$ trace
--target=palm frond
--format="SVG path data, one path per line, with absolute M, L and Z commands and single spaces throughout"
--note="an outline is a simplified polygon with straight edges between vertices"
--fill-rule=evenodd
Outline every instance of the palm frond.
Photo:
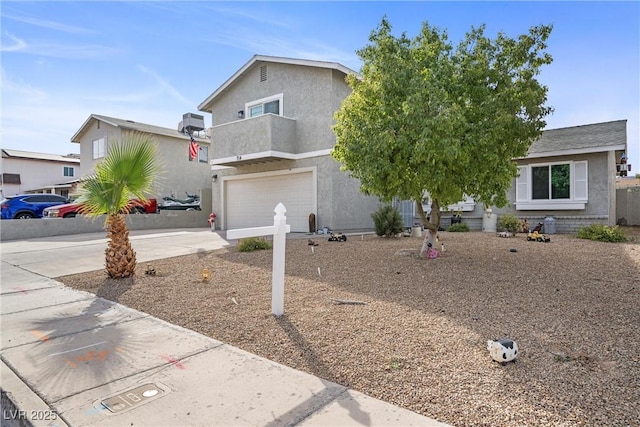
M 84 179 L 78 193 L 81 197 L 77 200 L 83 203 L 82 213 L 92 217 L 104 214 L 116 214 L 127 210 L 130 206 L 129 200 L 133 198 L 146 201 L 150 195 L 155 181 L 161 172 L 161 166 L 157 159 L 156 152 L 156 146 L 152 137 L 145 133 L 127 133 L 122 140 L 111 142 L 108 147 L 108 154 L 101 162 L 96 165 L 94 174 Z

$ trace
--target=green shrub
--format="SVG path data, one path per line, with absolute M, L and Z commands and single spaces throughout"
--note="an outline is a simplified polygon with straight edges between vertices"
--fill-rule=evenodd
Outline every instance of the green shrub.
M 267 241 L 262 238 L 254 237 L 243 239 L 239 243 L 237 248 L 239 252 L 249 252 L 257 250 L 271 249 L 271 244 Z
M 600 224 L 592 224 L 589 226 L 578 228 L 577 236 L 578 238 L 606 242 L 626 242 L 627 239 L 623 231 L 617 226 L 612 227 Z
M 400 212 L 394 207 L 390 205 L 385 205 L 371 215 L 374 222 L 374 226 L 376 235 L 390 237 L 402 232 L 404 229 L 402 218 Z
M 521 230 L 521 224 L 519 219 L 515 215 L 511 214 L 507 214 L 503 215 L 500 215 L 497 222 L 498 229 L 501 231 L 507 231 L 515 234 Z
M 468 232 L 469 230 L 469 226 L 465 223 L 458 223 L 451 225 L 447 230 L 447 231 L 452 232 Z

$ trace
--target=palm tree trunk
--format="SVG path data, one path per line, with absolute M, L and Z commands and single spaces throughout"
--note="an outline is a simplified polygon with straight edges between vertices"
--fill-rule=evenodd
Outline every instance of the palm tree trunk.
M 129 232 L 123 215 L 117 214 L 113 214 L 106 217 L 108 244 L 105 254 L 105 262 L 108 275 L 112 278 L 127 278 L 133 276 L 135 272 L 136 262 L 136 255 L 129 239 Z

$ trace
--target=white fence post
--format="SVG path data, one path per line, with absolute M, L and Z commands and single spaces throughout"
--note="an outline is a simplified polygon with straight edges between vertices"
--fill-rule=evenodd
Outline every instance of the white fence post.
M 273 251 L 272 292 L 272 313 L 277 316 L 284 315 L 284 284 L 285 262 L 286 231 L 286 209 L 282 203 L 279 203 L 274 210 L 275 214 L 274 219 Z
M 227 239 L 237 239 L 249 237 L 273 235 L 273 254 L 272 277 L 272 313 L 277 316 L 284 315 L 284 281 L 285 263 L 286 233 L 290 233 L 290 225 L 286 225 L 286 207 L 280 202 L 274 210 L 275 213 L 273 226 L 228 230 L 226 236 Z

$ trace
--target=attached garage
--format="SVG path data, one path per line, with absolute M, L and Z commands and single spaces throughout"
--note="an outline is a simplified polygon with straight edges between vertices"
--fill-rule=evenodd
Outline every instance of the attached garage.
M 265 173 L 231 176 L 224 180 L 224 193 L 226 229 L 233 229 L 273 225 L 274 207 L 281 202 L 286 208 L 287 223 L 291 225 L 291 232 L 309 232 L 309 214 L 315 213 L 317 204 L 316 195 L 315 174 L 314 170 L 305 169 L 300 171 L 288 170 L 284 173 Z

